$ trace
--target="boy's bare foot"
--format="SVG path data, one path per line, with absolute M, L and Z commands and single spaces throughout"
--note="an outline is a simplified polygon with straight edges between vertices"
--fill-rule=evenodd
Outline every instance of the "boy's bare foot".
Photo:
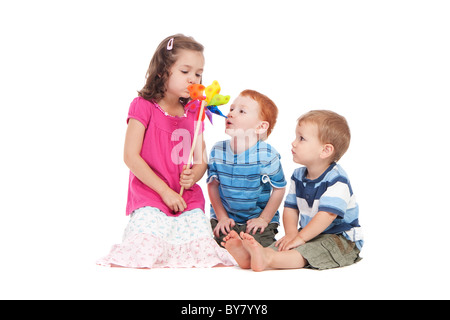
M 253 271 L 262 271 L 268 268 L 268 261 L 264 247 L 255 240 L 254 237 L 247 233 L 241 232 L 240 235 L 243 240 L 242 241 L 244 248 L 250 253 L 251 257 L 251 267 Z
M 250 269 L 251 265 L 250 255 L 248 251 L 244 247 L 241 239 L 237 233 L 232 229 L 231 232 L 224 238 L 224 242 L 221 243 L 226 249 L 233 257 L 242 269 Z

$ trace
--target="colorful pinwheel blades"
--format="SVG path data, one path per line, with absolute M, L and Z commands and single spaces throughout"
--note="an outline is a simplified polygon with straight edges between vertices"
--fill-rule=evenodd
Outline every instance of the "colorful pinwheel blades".
M 191 100 L 186 106 L 186 108 L 189 108 L 196 111 L 197 113 L 197 114 L 196 118 L 199 119 L 199 115 L 198 114 L 201 108 L 202 101 L 200 100 Z M 205 110 L 201 118 L 201 121 L 204 121 L 205 117 Z M 208 117 L 209 119 L 209 116 Z
M 196 100 L 205 100 L 206 97 L 203 95 L 203 91 L 205 88 L 203 85 L 199 84 L 191 84 L 193 85 L 189 85 L 187 89 L 189 90 L 191 99 Z
M 214 81 L 211 85 L 205 88 L 202 84 L 194 84 L 187 87 L 193 100 L 190 101 L 187 106 L 194 110 L 201 110 L 201 101 L 206 99 L 207 105 L 201 118 L 202 122 L 205 118 L 205 113 L 212 124 L 212 113 L 219 115 L 223 117 L 228 118 L 219 110 L 218 106 L 223 105 L 229 102 L 231 96 L 224 96 L 219 94 L 221 89 L 218 81 Z M 203 90 L 205 90 L 205 97 L 203 94 Z
M 214 80 L 212 84 L 210 86 L 206 87 L 205 92 L 206 96 L 206 100 L 208 103 L 208 105 L 212 105 L 211 102 L 212 99 L 218 94 L 219 94 L 221 89 L 219 84 L 218 81 Z
M 207 108 L 210 112 L 221 116 L 226 118 L 228 117 L 224 115 L 217 106 L 207 106 Z

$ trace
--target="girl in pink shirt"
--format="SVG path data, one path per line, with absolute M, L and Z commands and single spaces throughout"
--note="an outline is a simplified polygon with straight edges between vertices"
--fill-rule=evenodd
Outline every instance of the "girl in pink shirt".
M 137 97 L 131 103 L 127 119 L 128 127 L 125 140 L 124 157 L 125 162 L 130 169 L 128 196 L 126 214 L 130 216 L 130 220 L 125 230 L 122 243 L 113 247 L 108 256 L 96 262 L 101 265 L 140 268 L 169 267 L 210 267 L 218 265 L 235 265 L 234 259 L 213 240 L 209 220 L 204 213 L 205 200 L 201 188 L 196 183 L 205 173 L 207 166 L 203 136 L 198 140 L 194 153 L 194 163 L 192 167 L 186 165 L 193 138 L 196 118 L 195 112 L 184 107 L 189 99 L 188 85 L 201 82 L 204 64 L 203 46 L 190 37 L 176 35 L 167 38 L 159 45 L 150 63 L 147 73 L 147 82 Z M 181 187 L 185 189 L 183 196 L 179 194 Z

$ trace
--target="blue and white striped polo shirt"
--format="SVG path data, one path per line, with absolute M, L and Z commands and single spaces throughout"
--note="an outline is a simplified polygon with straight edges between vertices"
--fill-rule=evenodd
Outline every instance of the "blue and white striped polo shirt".
M 359 224 L 359 207 L 355 200 L 355 197 L 347 175 L 340 165 L 332 163 L 326 171 L 318 178 L 314 180 L 310 180 L 306 178 L 307 172 L 306 167 L 302 167 L 295 170 L 291 178 L 291 182 L 290 189 L 285 202 L 285 207 L 287 207 L 299 210 L 299 224 L 301 228 L 305 227 L 319 211 L 325 211 L 337 215 L 337 217 L 327 229 L 322 233 L 331 234 L 336 234 L 343 233 L 350 240 L 356 243 L 357 247 L 361 249 L 363 242 L 363 237 L 361 228 Z
M 215 178 L 219 183 L 219 191 L 222 203 L 230 218 L 239 224 L 244 224 L 250 219 L 258 217 L 264 209 L 268 202 L 273 188 L 281 188 L 285 187 L 287 183 L 285 179 L 280 160 L 280 154 L 272 147 L 263 141 L 258 141 L 258 143 L 241 154 L 234 154 L 230 145 L 230 140 L 215 143 L 211 151 L 208 167 L 208 173 L 207 184 Z M 270 223 L 279 223 L 279 212 L 277 211 Z M 211 218 L 217 219 L 214 210 L 211 205 Z

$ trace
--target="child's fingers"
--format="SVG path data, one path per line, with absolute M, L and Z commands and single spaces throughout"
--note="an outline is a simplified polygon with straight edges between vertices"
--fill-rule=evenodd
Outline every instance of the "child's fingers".
M 187 207 L 187 205 L 184 199 L 180 196 L 182 205 L 183 206 L 183 210 L 185 210 Z
M 190 169 L 186 169 L 182 172 L 181 176 L 187 178 L 192 175 L 193 175 L 193 171 Z
M 286 242 L 284 238 L 283 236 L 283 238 L 277 241 L 275 245 L 277 248 L 278 246 L 278 250 L 280 251 L 283 251 L 285 246 L 285 242 Z
M 194 180 L 193 175 L 185 175 L 184 173 L 180 175 L 180 185 L 186 189 L 190 189 L 195 183 Z
M 213 232 L 216 237 L 219 238 L 220 238 L 220 234 L 226 235 L 228 233 L 226 233 L 223 225 L 222 227 L 219 223 L 214 230 Z
M 179 198 L 174 205 L 173 211 L 177 212 L 181 212 L 185 210 L 187 207 L 186 203 L 182 197 L 180 196 Z
M 218 227 L 216 226 L 213 231 L 214 236 L 218 238 L 219 238 L 219 233 L 220 229 L 216 228 Z

